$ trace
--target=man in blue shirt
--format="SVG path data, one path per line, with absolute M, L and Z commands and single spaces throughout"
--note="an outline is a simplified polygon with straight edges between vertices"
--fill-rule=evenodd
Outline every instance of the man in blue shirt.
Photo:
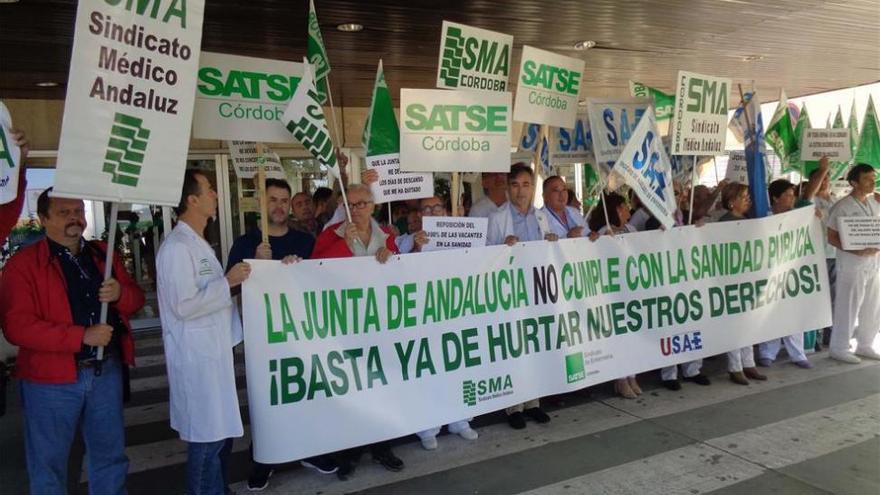
M 308 234 L 289 228 L 288 221 L 291 202 L 291 189 L 286 181 L 277 179 L 266 179 L 267 210 L 269 219 L 268 225 L 269 243 L 262 243 L 262 233 L 259 229 L 255 229 L 236 239 L 230 251 L 227 263 L 227 270 L 244 259 L 251 258 L 269 260 L 282 260 L 289 256 L 294 256 L 303 260 L 310 257 L 314 244 L 314 238 Z
M 288 222 L 291 205 L 291 189 L 286 181 L 277 179 L 266 179 L 266 188 L 269 243 L 262 243 L 262 232 L 258 229 L 253 230 L 235 240 L 229 254 L 227 265 L 227 271 L 242 260 L 251 258 L 269 260 L 280 260 L 284 263 L 291 263 L 310 257 L 314 246 L 314 237 L 306 233 L 290 228 Z M 273 466 L 254 462 L 248 481 L 248 490 L 262 490 L 268 486 L 269 478 L 273 472 Z M 325 474 L 335 473 L 339 467 L 331 459 L 321 456 L 303 460 L 302 464 Z

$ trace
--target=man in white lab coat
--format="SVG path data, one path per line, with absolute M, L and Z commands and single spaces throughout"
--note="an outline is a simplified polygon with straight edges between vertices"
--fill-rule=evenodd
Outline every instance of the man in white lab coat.
M 543 194 L 544 206 L 541 210 L 544 214 L 551 232 L 555 234 L 560 238 L 573 238 L 585 236 L 589 234 L 584 217 L 576 208 L 568 206 L 568 190 L 564 179 L 559 176 L 550 176 L 543 183 Z
M 181 200 L 177 208 L 178 224 L 161 246 L 157 256 L 158 294 L 170 393 L 170 425 L 188 445 L 187 476 L 187 495 L 224 495 L 227 491 L 226 462 L 231 451 L 233 437 L 241 437 L 243 433 L 235 382 L 233 347 L 242 341 L 242 327 L 230 290 L 243 282 L 250 274 L 250 266 L 243 261 L 232 267 L 226 275 L 212 248 L 203 237 L 208 219 L 214 216 L 217 208 L 217 194 L 205 175 L 197 170 L 188 170 L 185 175 Z

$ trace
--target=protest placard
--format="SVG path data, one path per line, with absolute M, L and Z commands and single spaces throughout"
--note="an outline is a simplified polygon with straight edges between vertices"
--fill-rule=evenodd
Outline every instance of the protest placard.
M 463 89 L 502 92 L 508 91 L 508 80 L 513 37 L 509 35 L 443 20 L 438 66 L 437 88 L 450 89 Z
M 578 109 L 578 97 L 584 65 L 584 60 L 561 55 L 529 46 L 523 46 L 514 112 L 514 121 L 534 123 L 573 129 Z
M 78 5 L 53 196 L 98 200 L 174 206 L 178 204 L 189 144 L 201 42 L 204 1 L 154 3 L 149 9 L 144 2 L 110 2 L 99 0 L 81 0 Z
M 679 70 L 677 79 L 674 112 L 672 123 L 671 155 L 716 155 L 723 154 L 727 133 L 727 119 L 729 107 L 729 98 L 732 84 L 731 79 L 703 75 Z
M 0 204 L 8 203 L 16 199 L 18 193 L 21 162 L 21 151 L 18 145 L 14 141 L 11 136 L 12 122 L 11 116 L 4 103 L 0 102 Z
M 465 249 L 485 246 L 488 218 L 448 217 L 424 216 L 422 220 L 422 228 L 428 236 L 428 243 L 421 248 L 423 252 L 453 249 Z
M 253 179 L 259 167 L 259 158 L 257 150 L 257 143 L 248 141 L 228 141 L 227 143 L 230 154 L 230 160 L 237 176 L 243 179 Z M 271 151 L 268 146 L 263 145 L 264 170 L 267 178 L 287 180 L 286 174 L 282 166 L 281 161 L 277 154 Z
M 846 250 L 859 250 L 869 248 L 880 249 L 880 217 L 841 217 L 838 224 L 842 247 Z
M 852 158 L 852 149 L 850 143 L 850 129 L 846 128 L 834 129 L 815 129 L 809 128 L 803 130 L 802 139 L 800 145 L 800 159 L 804 161 L 817 161 L 826 155 L 832 162 L 846 162 Z

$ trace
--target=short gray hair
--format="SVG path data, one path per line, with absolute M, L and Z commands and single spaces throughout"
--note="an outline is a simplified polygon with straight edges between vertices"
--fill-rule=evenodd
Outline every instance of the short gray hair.
M 346 191 L 347 195 L 357 192 L 362 192 L 368 195 L 371 201 L 375 201 L 372 191 L 370 187 L 364 184 L 358 183 L 351 183 L 346 187 Z

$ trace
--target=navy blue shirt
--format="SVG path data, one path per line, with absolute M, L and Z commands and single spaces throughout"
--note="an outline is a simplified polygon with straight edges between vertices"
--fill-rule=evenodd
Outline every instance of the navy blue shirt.
M 104 256 L 106 253 L 99 253 L 89 244 L 81 240 L 81 247 L 79 253 L 75 255 L 66 247 L 47 238 L 51 256 L 58 259 L 66 282 L 68 299 L 71 310 L 72 321 L 76 325 L 88 327 L 99 323 L 100 318 L 101 304 L 98 299 L 98 292 L 103 281 L 103 276 L 94 260 L 94 256 Z M 123 327 L 115 308 L 111 305 L 108 309 L 108 322 L 114 329 L 110 343 L 105 349 L 105 358 L 117 351 L 119 343 L 118 334 Z M 96 358 L 97 348 L 82 343 L 80 352 L 76 356 L 77 361 L 84 361 Z
M 311 256 L 315 241 L 313 237 L 305 233 L 289 228 L 287 234 L 280 236 L 269 236 L 269 242 L 274 260 L 280 260 L 289 255 L 295 255 L 305 259 Z M 235 240 L 229 254 L 226 271 L 239 262 L 254 258 L 257 246 L 262 242 L 262 234 L 259 229 L 255 229 L 240 237 Z

